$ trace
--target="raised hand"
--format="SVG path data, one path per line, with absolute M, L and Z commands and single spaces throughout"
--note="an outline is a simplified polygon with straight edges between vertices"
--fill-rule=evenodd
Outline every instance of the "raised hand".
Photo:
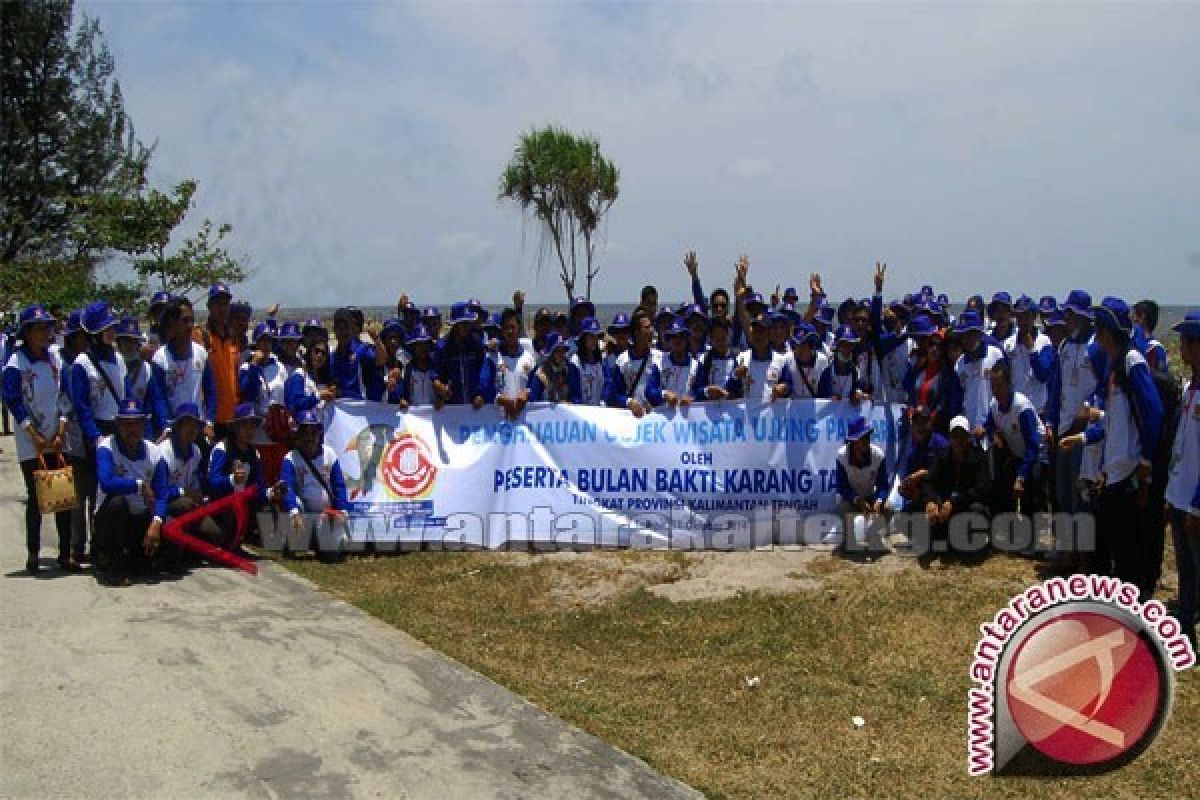
M 875 291 L 877 293 L 881 293 L 884 286 L 885 277 L 887 266 L 885 262 L 879 262 L 877 261 L 875 265 L 874 281 Z
M 685 253 L 683 262 L 690 276 L 694 278 L 698 275 L 698 262 L 695 250 Z

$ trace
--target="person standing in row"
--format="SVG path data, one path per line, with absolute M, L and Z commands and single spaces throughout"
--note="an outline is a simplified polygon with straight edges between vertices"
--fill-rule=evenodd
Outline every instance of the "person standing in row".
M 1180 336 L 1180 350 L 1183 362 L 1190 369 L 1190 379 L 1183 389 L 1179 420 L 1174 441 L 1165 498 L 1168 507 L 1179 580 L 1179 604 L 1176 617 L 1195 648 L 1196 644 L 1195 624 L 1200 591 L 1200 311 L 1194 310 L 1172 328 Z
M 14 419 L 17 454 L 27 493 L 25 521 L 27 554 L 26 571 L 38 573 L 42 516 L 39 508 L 33 474 L 43 461 L 48 469 L 65 466 L 62 450 L 66 439 L 67 415 L 61 401 L 60 385 L 63 363 L 57 350 L 50 348 L 55 319 L 39 305 L 26 308 L 19 313 L 18 332 L 22 343 L 8 359 L 3 372 L 3 398 Z M 75 564 L 71 548 L 71 511 L 55 513 L 55 522 L 59 538 L 59 564 L 67 569 L 73 569 Z
M 230 325 L 230 307 L 233 294 L 225 284 L 218 283 L 209 288 L 207 306 L 209 316 L 204 329 L 195 329 L 195 341 L 206 349 L 207 363 L 212 374 L 215 397 L 214 438 L 221 438 L 233 416 L 233 412 L 238 402 L 238 372 L 241 361 L 241 344 Z M 175 351 L 175 356 L 182 356 L 181 352 Z

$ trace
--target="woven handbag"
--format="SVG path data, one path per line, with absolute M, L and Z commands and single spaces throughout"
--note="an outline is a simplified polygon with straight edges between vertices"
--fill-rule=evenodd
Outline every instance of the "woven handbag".
M 74 510 L 78 505 L 72 467 L 63 460 L 60 452 L 58 461 L 65 465 L 55 469 L 48 469 L 43 455 L 39 453 L 39 468 L 33 471 L 36 499 L 41 514 L 50 514 L 65 511 Z

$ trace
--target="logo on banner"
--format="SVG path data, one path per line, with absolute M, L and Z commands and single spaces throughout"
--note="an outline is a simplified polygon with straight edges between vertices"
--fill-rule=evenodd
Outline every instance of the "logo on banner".
M 424 441 L 410 431 L 396 434 L 386 447 L 379 468 L 382 479 L 390 494 L 398 498 L 408 500 L 425 498 L 431 491 L 437 476 L 437 468 Z
M 1192 667 L 1196 656 L 1178 622 L 1156 601 L 1140 602 L 1137 587 L 1109 577 L 1075 575 L 1068 578 L 1054 578 L 1015 597 L 991 622 L 983 624 L 970 675 L 979 685 L 971 690 L 969 699 L 968 770 L 973 774 L 1094 774 L 1118 768 L 1136 759 L 1155 739 L 1169 717 L 1173 690 L 1173 671 Z

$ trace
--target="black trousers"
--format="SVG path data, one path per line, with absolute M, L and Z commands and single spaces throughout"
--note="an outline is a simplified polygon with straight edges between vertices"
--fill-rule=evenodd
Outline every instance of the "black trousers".
M 1139 549 L 1140 561 L 1138 586 L 1143 604 L 1151 598 L 1162 576 L 1162 566 L 1165 553 L 1165 529 L 1167 524 L 1165 501 L 1165 481 L 1160 481 L 1151 484 L 1147 506 L 1138 510 L 1138 517 L 1143 529 L 1143 544 Z
M 149 510 L 139 513 L 132 512 L 125 497 L 109 496 L 95 513 L 94 538 L 98 559 L 97 568 L 114 578 L 128 577 L 143 571 L 148 562 L 144 553 L 143 544 L 145 533 L 152 517 Z
M 1117 577 L 1122 580 L 1140 586 L 1144 556 L 1141 552 L 1146 548 L 1145 528 L 1140 517 L 1144 509 L 1138 507 L 1132 479 L 1128 478 L 1120 482 L 1104 487 L 1096 499 L 1095 508 L 1096 549 L 1092 555 L 1089 566 L 1093 573 Z
M 70 460 L 74 471 L 76 494 L 79 504 L 78 518 L 75 522 L 76 526 L 73 537 L 73 548 L 76 556 L 83 556 L 87 549 L 88 537 L 88 529 L 96 510 L 97 478 L 95 462 L 85 457 L 72 456 Z
M 33 472 L 41 467 L 37 458 L 21 461 L 20 465 L 27 492 L 26 523 L 26 534 L 27 550 L 31 558 L 36 558 L 40 551 L 41 539 L 40 534 L 43 516 L 38 507 Z M 59 539 L 59 559 L 67 558 L 71 551 L 71 511 L 55 512 L 55 524 Z M 44 453 L 45 465 L 50 469 L 57 469 L 66 465 L 65 458 L 60 458 L 58 453 Z
M 993 514 L 1009 513 L 1017 511 L 1016 498 L 1012 490 L 1022 461 L 1014 457 L 1008 449 L 995 449 L 993 456 L 993 493 L 991 508 Z M 1030 474 L 1024 482 L 1024 494 L 1021 501 L 1021 513 L 1027 515 L 1042 511 L 1045 507 L 1044 499 L 1045 465 L 1039 462 L 1035 462 Z

